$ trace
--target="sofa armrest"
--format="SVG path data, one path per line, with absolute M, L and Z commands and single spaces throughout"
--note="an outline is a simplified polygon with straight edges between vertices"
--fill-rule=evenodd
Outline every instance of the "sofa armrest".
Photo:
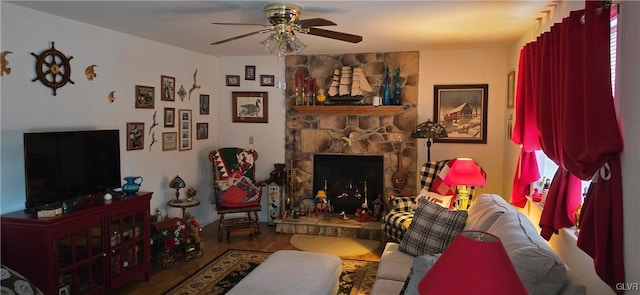
M 391 200 L 392 208 L 394 208 L 390 211 L 401 211 L 399 212 L 406 211 L 412 211 L 412 204 L 414 200 L 414 197 L 396 197 Z

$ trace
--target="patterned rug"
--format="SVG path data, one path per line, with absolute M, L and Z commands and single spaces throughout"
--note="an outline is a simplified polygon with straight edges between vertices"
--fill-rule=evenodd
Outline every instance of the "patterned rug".
M 272 253 L 255 251 L 237 250 L 228 250 L 198 271 L 165 293 L 165 294 L 170 295 L 178 294 L 182 295 L 201 294 L 224 294 L 269 256 Z M 369 294 L 374 283 L 378 265 L 378 262 L 362 261 L 358 260 L 342 259 L 342 273 L 340 279 L 340 284 L 339 295 L 362 295 Z

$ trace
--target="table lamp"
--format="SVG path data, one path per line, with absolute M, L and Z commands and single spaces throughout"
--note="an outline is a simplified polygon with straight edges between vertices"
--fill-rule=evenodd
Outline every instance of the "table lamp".
M 430 149 L 432 144 L 431 140 L 443 137 L 447 137 L 447 133 L 445 128 L 441 125 L 428 120 L 427 121 L 419 124 L 411 133 L 411 137 L 416 138 L 427 138 L 426 146 L 427 144 L 427 161 L 430 161 Z
M 462 231 L 452 242 L 427 273 L 420 281 L 418 285 L 419 294 L 446 294 L 450 295 L 463 294 L 476 294 L 499 295 L 504 294 L 513 295 L 528 294 L 525 289 L 504 247 L 499 238 L 489 233 L 478 231 Z
M 173 189 L 176 189 L 176 199 L 172 202 L 179 203 L 182 201 L 179 198 L 179 191 L 180 189 L 185 187 L 185 183 L 182 178 L 180 178 L 177 174 L 176 177 L 173 178 L 169 184 L 169 187 Z
M 486 175 L 482 168 L 473 160 L 470 158 L 457 158 L 452 160 L 451 159 L 451 164 L 448 172 L 443 180 L 444 183 L 457 186 L 456 202 L 458 210 L 467 210 L 468 206 L 470 193 L 467 186 L 484 186 L 486 183 Z

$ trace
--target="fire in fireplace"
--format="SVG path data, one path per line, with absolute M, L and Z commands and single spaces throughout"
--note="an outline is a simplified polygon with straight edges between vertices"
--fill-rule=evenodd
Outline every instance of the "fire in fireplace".
M 333 154 L 315 154 L 313 164 L 313 190 L 314 196 L 317 191 L 322 189 L 326 191 L 327 199 L 332 206 L 335 213 L 339 213 L 344 211 L 348 214 L 354 214 L 359 207 L 366 201 L 371 209 L 373 208 L 372 202 L 379 196 L 383 195 L 384 185 L 384 163 L 383 156 L 379 155 L 355 155 Z

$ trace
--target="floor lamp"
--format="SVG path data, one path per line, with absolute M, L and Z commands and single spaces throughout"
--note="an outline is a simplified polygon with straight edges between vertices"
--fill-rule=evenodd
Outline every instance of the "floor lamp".
M 426 146 L 427 144 L 427 161 L 430 161 L 430 150 L 432 143 L 432 139 L 447 137 L 447 133 L 444 127 L 437 123 L 428 120 L 425 122 L 421 123 L 412 131 L 411 136 L 413 138 L 427 138 Z

